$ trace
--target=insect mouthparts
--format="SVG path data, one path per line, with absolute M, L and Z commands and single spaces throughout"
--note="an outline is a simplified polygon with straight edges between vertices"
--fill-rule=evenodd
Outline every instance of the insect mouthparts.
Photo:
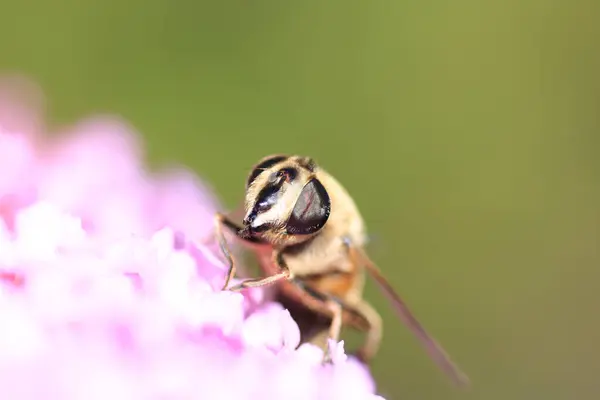
M 252 236 L 251 226 L 249 225 L 245 225 L 243 228 L 238 231 L 238 233 L 241 237 L 246 238 L 248 238 Z

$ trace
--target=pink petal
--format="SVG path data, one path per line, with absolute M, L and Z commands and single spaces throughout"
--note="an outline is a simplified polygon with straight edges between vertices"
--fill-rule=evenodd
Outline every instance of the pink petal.
M 182 168 L 154 175 L 143 165 L 141 144 L 133 128 L 113 117 L 94 118 L 72 126 L 59 137 L 48 136 L 41 122 L 41 102 L 23 80 L 0 82 L 0 164 L 4 169 L 0 181 L 0 314 L 4 320 L 0 335 L 0 385 L 4 399 L 233 399 L 374 399 L 375 385 L 367 369 L 344 353 L 343 343 L 330 342 L 333 364 L 322 365 L 323 352 L 315 346 L 300 343 L 300 330 L 288 311 L 272 301 L 270 288 L 256 288 L 240 293 L 222 290 L 228 266 L 212 237 L 214 212 L 221 207 L 209 185 Z M 245 266 L 239 262 L 238 271 L 243 272 Z

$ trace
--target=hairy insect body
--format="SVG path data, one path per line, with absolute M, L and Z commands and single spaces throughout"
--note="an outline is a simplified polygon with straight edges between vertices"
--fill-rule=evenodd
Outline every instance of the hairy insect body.
M 282 257 L 289 269 L 294 280 L 315 292 L 329 295 L 350 305 L 361 302 L 366 273 L 360 265 L 349 259 L 347 241 L 362 246 L 366 240 L 365 226 L 356 204 L 344 187 L 331 175 L 319 167 L 314 173 L 316 177 L 328 190 L 331 212 L 326 223 L 317 235 L 310 237 L 299 243 L 295 242 L 291 244 L 284 239 L 274 238 L 270 240 L 277 243 L 272 247 L 281 251 Z M 346 311 L 343 316 L 344 323 L 362 330 L 369 330 L 369 323 L 363 316 Z M 271 260 L 272 251 L 262 252 L 260 263 L 267 274 L 275 274 L 279 268 Z M 324 314 L 319 320 L 325 324 L 331 324 L 331 312 L 320 301 L 314 303 L 313 311 Z M 287 287 L 282 291 L 287 301 L 291 297 L 298 301 L 302 299 L 305 304 L 306 299 L 298 288 Z M 365 357 L 370 358 L 370 354 L 376 352 L 378 347 L 374 346 Z M 294 206 L 289 202 L 285 208 Z M 300 191 L 294 191 L 297 196 Z M 299 298 L 293 294 L 300 294 Z M 321 340 L 318 344 L 324 345 Z
M 363 250 L 366 240 L 365 224 L 353 199 L 340 183 L 308 157 L 280 155 L 272 155 L 259 161 L 248 177 L 244 207 L 245 214 L 241 226 L 221 213 L 216 216 L 216 228 L 221 248 L 230 265 L 224 289 L 236 290 L 273 284 L 277 286 L 279 298 L 296 319 L 306 340 L 317 341 L 325 347 L 325 339 L 338 340 L 342 324 L 366 332 L 365 341 L 356 355 L 366 363 L 377 353 L 382 336 L 382 321 L 375 309 L 363 299 L 363 289 L 367 270 L 391 301 L 400 318 L 422 343 L 432 358 L 459 384 L 466 384 L 469 380 L 451 361 L 440 346 L 429 336 Z M 235 274 L 235 262 L 229 251 L 222 231 L 224 227 L 240 240 L 254 250 L 265 277 L 248 279 L 232 287 L 228 284 Z

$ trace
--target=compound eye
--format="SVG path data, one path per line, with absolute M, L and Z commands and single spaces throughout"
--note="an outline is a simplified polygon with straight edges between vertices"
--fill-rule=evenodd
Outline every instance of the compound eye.
M 330 199 L 328 194 L 321 182 L 317 179 L 313 177 L 303 188 L 300 195 L 286 224 L 286 231 L 290 234 L 298 234 L 303 235 L 315 233 L 323 227 L 329 218 L 330 212 Z

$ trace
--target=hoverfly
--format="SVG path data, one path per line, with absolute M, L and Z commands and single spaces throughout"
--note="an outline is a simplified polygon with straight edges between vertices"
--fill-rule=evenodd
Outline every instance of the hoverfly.
M 366 364 L 377 354 L 382 336 L 382 320 L 379 314 L 362 296 L 366 270 L 389 299 L 399 317 L 418 339 L 438 366 L 459 385 L 468 385 L 469 379 L 452 361 L 443 349 L 425 330 L 364 250 L 366 231 L 363 219 L 353 199 L 341 184 L 309 157 L 278 154 L 262 158 L 252 170 L 247 178 L 243 220 L 241 224 L 218 212 L 214 221 L 221 250 L 230 265 L 223 289 L 235 291 L 272 284 L 277 285 L 279 296 L 291 310 L 294 317 L 304 322 L 303 335 L 311 340 L 330 339 L 338 340 L 342 325 L 349 326 L 366 333 L 364 342 L 356 354 Z M 224 228 L 257 254 L 264 277 L 244 280 L 229 288 L 230 281 L 236 275 L 236 264 L 224 236 Z

